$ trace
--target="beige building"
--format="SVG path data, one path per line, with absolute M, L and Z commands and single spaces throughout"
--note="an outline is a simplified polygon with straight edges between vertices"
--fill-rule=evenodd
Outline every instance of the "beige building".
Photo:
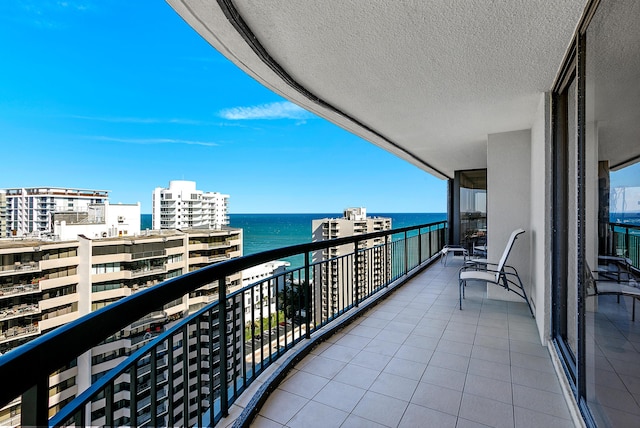
M 226 228 L 222 230 L 202 229 L 189 229 L 185 231 L 188 235 L 188 272 L 194 271 L 215 263 L 242 256 L 242 229 L 232 229 Z M 218 299 L 218 286 L 216 282 L 189 293 L 189 311 L 193 312 L 213 302 Z M 242 287 L 242 276 L 240 272 L 226 278 L 227 291 L 234 291 Z
M 343 284 L 351 282 L 345 279 L 355 275 L 354 270 L 355 263 L 351 260 L 346 260 L 343 255 L 353 253 L 355 244 L 346 244 L 311 253 L 313 263 L 328 261 L 314 268 L 314 285 L 316 289 L 315 297 L 317 301 L 322 300 L 322 305 L 315 304 L 316 309 L 321 307 L 323 319 L 337 312 L 340 305 L 351 300 L 354 296 L 346 295 Z M 344 211 L 342 218 L 329 218 L 312 220 L 313 242 L 321 241 L 391 229 L 392 225 L 391 218 L 377 217 L 367 217 L 365 208 L 349 208 Z M 370 281 L 369 287 L 376 287 L 384 282 L 385 266 L 385 252 L 369 251 L 363 251 L 385 243 L 383 238 L 376 238 L 360 242 L 357 249 L 362 250 L 357 257 L 358 268 L 357 283 L 364 287 L 364 281 Z M 369 263 L 373 264 L 371 279 L 365 277 L 366 267 Z
M 224 230 L 172 230 L 150 231 L 143 235 L 93 239 L 83 236 L 71 241 L 51 241 L 7 238 L 0 240 L 0 352 L 4 353 L 40 335 L 137 292 L 166 280 L 217 262 L 242 255 L 242 229 L 225 228 Z M 78 358 L 75 364 L 62 369 L 50 379 L 50 411 L 52 415 L 103 374 L 159 334 L 173 321 L 197 310 L 217 299 L 218 287 L 215 283 L 209 287 L 204 287 L 162 307 L 121 331 L 105 343 L 94 348 Z M 0 426 L 11 426 L 19 423 L 19 400 L 0 410 Z M 92 421 L 100 425 L 104 403 L 92 403 Z M 242 286 L 241 274 L 226 279 L 230 291 Z M 158 355 L 158 367 L 169 367 L 166 355 Z M 169 394 L 169 386 L 160 383 L 159 388 Z M 139 377 L 145 378 L 145 371 L 141 369 Z

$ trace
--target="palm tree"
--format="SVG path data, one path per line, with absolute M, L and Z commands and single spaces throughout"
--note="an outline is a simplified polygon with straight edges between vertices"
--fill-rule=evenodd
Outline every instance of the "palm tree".
M 305 297 L 307 288 L 307 281 L 301 279 L 298 283 L 288 281 L 278 295 L 278 309 L 284 311 L 286 318 L 292 318 L 295 316 L 300 316 L 302 311 L 306 311 L 305 304 Z

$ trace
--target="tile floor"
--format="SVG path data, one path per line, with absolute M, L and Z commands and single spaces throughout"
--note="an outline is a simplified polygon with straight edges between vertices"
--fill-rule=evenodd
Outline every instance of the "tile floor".
M 480 283 L 468 285 L 463 312 L 458 309 L 457 272 L 461 264 L 453 262 L 445 266 L 439 263 L 433 265 L 347 327 L 317 347 L 289 373 L 287 377 L 271 395 L 251 425 L 255 427 L 496 427 L 569 427 L 573 425 L 547 350 L 540 345 L 535 324 L 525 303 L 487 300 Z M 222 427 L 229 424 L 251 397 L 240 397 L 229 417 L 220 422 Z

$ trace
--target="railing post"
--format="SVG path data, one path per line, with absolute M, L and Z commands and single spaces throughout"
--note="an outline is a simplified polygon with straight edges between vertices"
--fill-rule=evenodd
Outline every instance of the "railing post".
M 167 338 L 167 356 L 169 364 L 167 372 L 167 384 L 169 387 L 168 412 L 168 421 L 167 425 L 170 426 L 175 425 L 174 420 L 174 402 L 173 393 L 172 393 L 174 385 L 173 348 L 174 335 L 173 334 Z M 213 371 L 211 370 L 212 364 L 212 358 L 211 356 L 209 361 L 210 367 L 210 391 L 213 391 Z M 211 343 L 211 312 L 210 310 L 209 315 L 210 326 L 209 324 L 209 333 L 210 345 Z M 210 346 L 210 351 L 209 355 L 213 356 L 212 347 Z M 131 426 L 137 426 L 133 422 Z
M 630 228 L 626 226 L 625 231 L 625 251 L 623 255 L 625 257 L 630 257 L 630 236 L 629 232 Z
M 23 393 L 21 403 L 21 426 L 48 426 L 48 401 L 49 397 L 48 388 L 48 376 L 43 374 L 39 379 L 38 383 Z
M 403 274 L 406 275 L 408 271 L 408 246 L 407 231 L 405 231 L 404 234 L 404 267 Z
M 422 255 L 422 237 L 421 228 L 419 228 L 418 231 L 418 265 L 420 265 L 421 264 L 423 260 Z
M 182 379 L 183 389 L 188 395 L 189 385 L 189 333 L 188 335 L 189 324 L 185 324 L 182 328 Z M 189 423 L 189 400 L 183 400 L 183 425 L 188 427 Z M 222 350 L 222 346 L 220 343 L 220 350 Z M 219 330 L 220 330 L 220 325 L 218 326 Z
M 150 402 L 151 418 L 148 426 L 158 426 L 157 415 L 157 379 L 156 375 L 157 369 L 157 347 L 153 347 L 150 353 Z
M 310 303 L 311 301 L 310 294 L 311 290 L 310 281 L 310 274 L 309 255 L 306 251 L 304 254 L 305 260 L 305 294 L 304 298 L 306 327 L 305 338 L 310 340 L 310 321 L 311 307 Z
M 354 244 L 354 285 L 353 283 L 354 291 L 354 306 L 358 308 L 359 298 L 359 292 L 358 288 L 359 278 L 359 265 L 358 250 L 359 252 L 358 245 L 358 240 Z
M 114 427 L 114 411 L 115 413 L 114 404 L 114 386 L 113 381 L 106 386 L 104 391 L 105 399 L 105 424 L 104 426 L 112 428 Z M 153 417 L 153 410 L 152 415 Z
M 390 283 L 389 276 L 389 267 L 388 267 L 390 259 L 389 255 L 391 250 L 389 246 L 389 236 L 391 235 L 387 235 L 383 238 L 385 239 L 384 244 L 384 280 L 385 288 L 388 287 L 389 283 Z
M 220 356 L 219 364 L 220 370 L 220 397 L 221 413 L 222 417 L 228 416 L 228 406 L 227 379 L 227 345 L 226 322 L 226 316 L 227 312 L 226 307 L 226 278 L 223 276 L 218 278 L 218 307 Z
M 138 385 L 137 378 L 138 374 L 137 367 L 137 363 L 132 365 L 130 373 L 130 418 L 129 422 L 133 427 L 138 425 L 137 417 L 138 396 Z
M 201 325 L 199 317 L 196 321 L 196 338 L 195 342 L 196 348 L 196 391 L 197 403 L 196 407 L 197 411 L 197 425 L 201 427 L 202 426 L 202 416 L 203 412 L 202 405 L 202 362 L 201 339 Z M 155 413 L 155 403 L 152 395 L 152 404 Z M 154 384 L 154 380 L 152 377 L 152 394 L 155 393 L 153 389 Z M 156 426 L 158 425 L 154 419 L 152 419 L 153 423 L 151 426 Z

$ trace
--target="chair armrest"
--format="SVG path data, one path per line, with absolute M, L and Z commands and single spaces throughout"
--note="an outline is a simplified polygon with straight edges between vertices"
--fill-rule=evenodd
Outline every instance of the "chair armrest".
M 471 263 L 473 264 L 468 264 L 460 268 L 459 272 L 470 271 L 478 271 L 480 270 L 484 272 L 495 273 L 499 272 L 498 271 L 494 269 L 490 269 L 486 268 L 486 265 L 481 265 Z M 488 264 L 491 265 L 491 263 Z

